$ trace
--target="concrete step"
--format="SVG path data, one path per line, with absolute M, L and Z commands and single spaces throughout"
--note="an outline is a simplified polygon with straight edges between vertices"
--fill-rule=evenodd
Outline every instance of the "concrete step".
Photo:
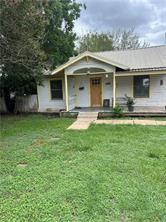
M 81 112 L 78 114 L 78 118 L 97 118 L 98 117 L 98 113 L 96 111 L 95 113 L 91 112 Z
M 78 116 L 77 119 L 97 119 L 97 116 Z
M 87 129 L 88 129 L 88 128 L 92 122 L 95 122 L 93 121 L 97 120 L 98 114 L 98 112 L 80 112 L 77 117 L 77 120 L 70 126 L 67 128 L 70 129 L 78 130 L 85 129 L 83 130 Z

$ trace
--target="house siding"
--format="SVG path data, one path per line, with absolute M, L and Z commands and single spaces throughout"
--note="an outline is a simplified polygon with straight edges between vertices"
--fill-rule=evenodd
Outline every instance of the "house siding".
M 77 85 L 76 92 L 77 97 L 76 102 L 77 100 L 76 105 L 78 107 L 89 107 L 91 106 L 90 95 L 90 77 L 88 76 L 78 76 L 76 77 L 77 81 Z M 112 99 L 112 75 L 109 75 L 107 79 L 104 74 L 102 77 L 101 75 L 102 81 L 102 104 L 104 99 L 110 99 L 110 103 Z M 83 90 L 79 89 L 83 87 L 84 88 Z
M 135 101 L 136 101 L 135 106 L 156 107 L 165 107 L 166 105 L 166 74 L 162 75 L 151 75 L 150 78 L 150 89 L 149 98 L 136 98 Z M 126 94 L 129 96 L 133 97 L 133 76 L 131 77 L 118 77 L 117 79 L 117 83 L 116 96 L 119 97 L 124 97 L 125 93 Z M 160 80 L 163 80 L 163 85 L 160 85 Z
M 90 94 L 90 76 L 75 76 L 73 77 L 68 77 L 69 104 L 69 108 L 70 110 L 76 107 L 91 107 Z M 162 75 L 150 75 L 150 93 L 149 98 L 136 98 L 135 107 L 146 107 L 150 109 L 156 107 L 162 107 L 163 110 L 166 105 L 166 74 Z M 53 111 L 63 109 L 67 108 L 66 107 L 65 101 L 64 76 L 60 77 L 63 81 L 63 100 L 52 100 L 50 96 L 50 78 L 45 78 L 42 86 L 37 86 L 38 94 L 39 112 L 44 112 L 52 110 Z M 127 77 L 117 77 L 116 82 L 116 97 L 124 97 L 125 93 L 129 96 L 133 97 L 133 76 L 129 76 Z M 110 105 L 112 100 L 112 75 L 110 74 L 107 79 L 105 75 L 100 75 L 102 78 L 102 104 L 104 99 L 110 99 Z M 160 85 L 160 80 L 163 80 L 163 85 Z M 79 89 L 83 87 L 83 90 Z
M 50 80 L 49 78 L 45 78 L 42 83 L 42 86 L 37 85 L 38 99 L 39 106 L 38 111 L 41 112 L 45 112 L 50 110 L 54 110 L 65 109 L 65 94 L 63 89 L 63 99 L 64 100 L 52 100 L 50 94 Z M 63 82 L 63 87 L 64 89 L 64 78 L 62 78 Z

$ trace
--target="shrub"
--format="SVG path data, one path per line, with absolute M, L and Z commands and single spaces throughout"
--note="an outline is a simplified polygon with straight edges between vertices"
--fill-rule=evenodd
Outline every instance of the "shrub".
M 130 97 L 126 95 L 125 96 L 126 104 L 128 107 L 132 107 L 135 103 L 135 102 L 134 98 Z
M 123 116 L 123 109 L 118 105 L 117 105 L 113 108 L 112 113 L 113 113 L 113 117 L 118 117 L 119 118 Z

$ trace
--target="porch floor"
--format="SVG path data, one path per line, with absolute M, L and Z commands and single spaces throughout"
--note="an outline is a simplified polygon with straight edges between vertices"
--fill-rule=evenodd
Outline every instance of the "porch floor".
M 78 113 L 83 112 L 109 112 L 113 109 L 110 107 L 82 107 L 78 108 L 75 108 L 69 111 L 70 112 L 80 112 Z
M 112 107 L 78 107 L 80 108 L 75 108 L 70 110 L 69 112 L 78 112 L 76 113 L 85 112 L 107 112 L 105 113 L 112 111 Z M 141 106 L 139 107 L 135 106 L 134 109 L 133 113 L 166 113 L 166 109 L 165 111 L 164 107 L 145 107 Z M 122 107 L 124 112 L 127 113 L 128 113 L 127 107 Z

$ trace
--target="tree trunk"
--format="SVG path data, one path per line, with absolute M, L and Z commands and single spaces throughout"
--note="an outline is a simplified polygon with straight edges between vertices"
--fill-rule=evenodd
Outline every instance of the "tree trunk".
M 6 106 L 8 112 L 13 113 L 14 112 L 15 102 L 15 98 L 13 98 L 15 97 L 11 98 L 10 91 L 8 88 L 5 88 L 4 91 L 4 98 Z

